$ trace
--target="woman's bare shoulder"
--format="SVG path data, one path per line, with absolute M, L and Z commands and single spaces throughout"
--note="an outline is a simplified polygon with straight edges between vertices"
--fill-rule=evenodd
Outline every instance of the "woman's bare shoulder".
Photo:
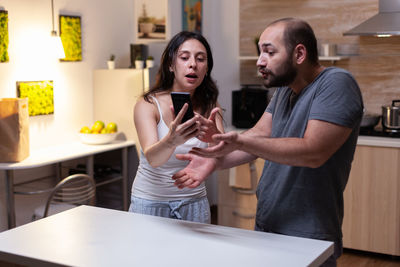
M 140 110 L 147 109 L 151 109 L 156 106 L 152 98 L 150 97 L 147 99 L 143 98 L 145 97 L 140 97 L 136 102 L 135 106 L 135 110 L 141 109 Z

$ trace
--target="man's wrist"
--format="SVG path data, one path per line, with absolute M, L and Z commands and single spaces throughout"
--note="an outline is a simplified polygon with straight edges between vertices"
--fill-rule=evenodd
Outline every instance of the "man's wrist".
M 213 158 L 215 163 L 214 168 L 214 170 L 218 170 L 222 169 L 223 158 L 221 157 L 219 158 Z

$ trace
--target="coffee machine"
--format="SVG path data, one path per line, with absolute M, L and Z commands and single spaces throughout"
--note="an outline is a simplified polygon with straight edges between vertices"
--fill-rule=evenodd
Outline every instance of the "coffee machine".
M 232 91 L 232 125 L 238 128 L 249 128 L 253 127 L 263 114 L 268 104 L 268 89 L 259 84 L 253 85 L 250 84 L 246 85 L 242 85 L 243 87 L 239 90 Z

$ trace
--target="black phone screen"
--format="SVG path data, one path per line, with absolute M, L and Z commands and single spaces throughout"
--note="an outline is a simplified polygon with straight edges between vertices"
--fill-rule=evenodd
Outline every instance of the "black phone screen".
M 194 114 L 191 101 L 190 98 L 190 93 L 184 92 L 171 92 L 171 96 L 175 113 L 175 116 L 178 116 L 177 115 L 182 108 L 185 103 L 188 103 L 189 107 L 184 116 L 182 119 L 181 123 L 183 123 L 188 120 L 192 118 L 194 115 Z

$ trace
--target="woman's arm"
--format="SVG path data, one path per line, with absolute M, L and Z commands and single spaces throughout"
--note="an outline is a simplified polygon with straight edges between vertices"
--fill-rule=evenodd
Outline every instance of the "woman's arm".
M 158 116 L 158 108 L 153 104 L 142 99 L 137 102 L 135 106 L 134 119 L 136 129 L 143 152 L 147 160 L 152 167 L 158 167 L 164 164 L 170 157 L 173 153 L 176 147 L 177 146 L 184 143 L 189 139 L 197 135 L 199 131 L 198 116 L 196 116 L 182 124 L 180 123 L 188 107 L 186 103 L 175 119 L 169 124 L 169 133 L 160 140 L 157 132 Z

